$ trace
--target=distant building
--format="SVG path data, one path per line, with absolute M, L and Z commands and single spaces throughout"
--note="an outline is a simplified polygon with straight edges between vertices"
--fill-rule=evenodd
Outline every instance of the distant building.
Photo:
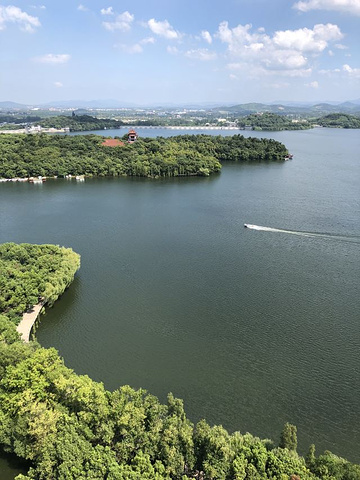
M 137 140 L 138 136 L 137 132 L 135 130 L 131 129 L 128 133 L 128 142 L 131 143 Z
M 124 143 L 121 141 L 117 139 L 105 139 L 103 143 L 100 145 L 110 147 L 124 146 Z

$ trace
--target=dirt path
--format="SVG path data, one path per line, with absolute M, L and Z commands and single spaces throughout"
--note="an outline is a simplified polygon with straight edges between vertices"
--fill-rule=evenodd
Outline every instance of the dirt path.
M 25 313 L 24 313 L 21 321 L 17 327 L 17 330 L 21 335 L 22 340 L 27 343 L 30 341 L 30 335 L 32 327 L 38 317 L 43 306 L 43 302 L 41 302 L 34 306 Z

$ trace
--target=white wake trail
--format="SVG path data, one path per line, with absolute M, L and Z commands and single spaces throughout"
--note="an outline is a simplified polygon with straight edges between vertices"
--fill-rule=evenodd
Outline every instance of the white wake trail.
M 360 239 L 358 236 L 343 235 L 339 234 L 334 234 L 315 232 L 296 231 L 269 227 L 251 224 L 244 224 L 244 227 L 254 230 L 270 232 L 281 233 L 289 234 L 299 236 L 317 238 L 326 238 L 333 239 L 355 243 L 359 243 Z

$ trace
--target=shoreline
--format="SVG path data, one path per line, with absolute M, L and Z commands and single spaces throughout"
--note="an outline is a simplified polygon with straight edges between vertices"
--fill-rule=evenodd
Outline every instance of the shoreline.
M 38 318 L 45 303 L 43 300 L 26 311 L 23 315 L 22 319 L 16 328 L 17 332 L 21 335 L 21 339 L 26 343 L 30 343 L 30 337 L 31 331 L 35 323 Z

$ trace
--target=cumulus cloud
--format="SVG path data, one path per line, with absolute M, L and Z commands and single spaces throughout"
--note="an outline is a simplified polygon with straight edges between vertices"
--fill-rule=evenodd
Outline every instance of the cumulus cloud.
M 41 26 L 40 22 L 38 18 L 30 15 L 19 8 L 15 6 L 0 6 L 0 30 L 5 30 L 7 23 L 14 23 L 18 25 L 21 30 L 26 32 L 31 33 L 35 32 L 36 28 Z
M 115 13 L 112 6 L 110 6 L 106 8 L 102 8 L 100 11 L 102 15 L 114 15 Z
M 342 68 L 343 71 L 351 77 L 356 78 L 360 78 L 360 68 L 353 68 L 348 65 L 349 64 L 344 64 Z
M 153 33 L 162 37 L 164 37 L 171 40 L 175 39 L 179 39 L 181 35 L 171 26 L 167 20 L 161 21 L 156 21 L 156 20 L 152 18 L 147 23 L 148 26 Z
M 312 10 L 328 10 L 344 12 L 349 14 L 356 15 L 360 15 L 360 0 L 307 0 L 303 1 L 297 1 L 292 7 L 302 12 L 306 12 Z
M 88 11 L 88 8 L 82 4 L 79 4 L 77 8 L 78 12 L 79 11 L 85 12 Z
M 134 15 L 130 14 L 127 10 L 121 14 L 117 15 L 116 14 L 115 20 L 112 22 L 104 22 L 101 24 L 105 27 L 104 28 L 110 31 L 120 30 L 121 31 L 125 32 L 130 30 L 131 29 L 131 25 L 134 19 Z
M 46 6 L 44 5 L 31 5 L 31 8 L 35 9 L 39 9 L 44 10 L 46 9 Z
M 340 40 L 343 36 L 338 26 L 331 24 L 317 24 L 312 29 L 306 28 L 291 30 L 277 31 L 271 36 L 261 29 L 252 33 L 252 24 L 239 25 L 234 28 L 229 27 L 228 22 L 224 21 L 220 25 L 216 35 L 222 42 L 227 44 L 229 54 L 237 61 L 229 64 L 229 68 L 240 64 L 260 75 L 261 73 L 286 75 L 291 76 L 308 76 L 311 72 L 311 58 L 315 55 L 319 55 L 331 42 Z
M 54 86 L 58 88 L 62 88 L 63 87 L 63 83 L 59 81 L 55 81 L 57 82 L 54 82 Z
M 342 39 L 343 36 L 338 26 L 331 24 L 316 24 L 313 29 L 304 28 L 296 30 L 276 31 L 273 40 L 274 44 L 282 48 L 288 49 L 292 49 L 304 52 L 322 52 L 327 46 L 329 41 Z
M 48 64 L 53 65 L 63 64 L 67 63 L 70 59 L 70 55 L 68 54 L 50 54 L 52 53 L 37 57 L 34 60 L 40 63 Z
M 319 73 L 330 77 L 342 76 L 343 78 L 348 77 L 355 79 L 360 79 L 360 68 L 354 68 L 347 64 L 344 64 L 340 70 L 340 68 L 330 69 L 325 69 L 319 70 Z
M 208 31 L 204 30 L 201 33 L 202 38 L 208 43 L 210 44 L 212 43 L 212 39 L 211 35 Z
M 188 50 L 185 54 L 186 57 L 197 60 L 204 61 L 214 60 L 217 56 L 215 52 L 212 52 L 207 49 L 203 48 L 205 49 L 196 49 Z

